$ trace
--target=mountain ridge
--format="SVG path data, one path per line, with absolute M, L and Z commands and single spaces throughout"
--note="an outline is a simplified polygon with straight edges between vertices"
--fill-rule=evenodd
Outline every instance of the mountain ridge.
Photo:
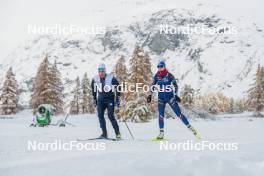
M 16 74 L 21 89 L 25 90 L 24 100 L 28 99 L 29 82 L 36 73 L 37 67 L 46 54 L 48 54 L 51 62 L 57 61 L 58 67 L 62 73 L 63 81 L 65 82 L 73 80 L 77 76 L 81 76 L 87 71 L 89 77 L 96 73 L 96 67 L 101 62 L 105 62 L 110 73 L 121 54 L 125 56 L 127 66 L 129 66 L 128 61 L 131 57 L 134 48 L 137 44 L 142 47 L 152 60 L 152 70 L 155 71 L 156 67 L 156 63 L 160 60 L 166 60 L 168 68 L 177 78 L 181 88 L 185 84 L 190 84 L 195 90 L 199 90 L 201 93 L 216 92 L 221 92 L 230 97 L 240 98 L 246 96 L 246 91 L 251 83 L 258 64 L 264 64 L 263 58 L 264 54 L 263 48 L 264 44 L 263 40 L 264 36 L 263 30 L 255 23 L 245 23 L 243 19 L 239 19 L 235 21 L 226 20 L 214 14 L 209 15 L 201 14 L 196 11 L 181 9 L 165 9 L 153 13 L 146 16 L 142 19 L 135 20 L 128 25 L 115 25 L 108 27 L 105 34 L 100 34 L 92 36 L 80 36 L 76 35 L 68 36 L 56 36 L 48 35 L 38 36 L 19 47 L 14 51 L 1 63 L 2 77 L 4 71 L 11 65 Z M 220 29 L 217 33 L 212 35 L 206 34 L 202 35 L 190 34 L 165 34 L 160 32 L 160 25 L 168 25 L 176 27 L 183 27 L 187 25 L 194 27 L 204 26 L 207 29 Z M 230 26 L 237 29 L 238 34 L 223 34 L 223 31 L 228 31 Z

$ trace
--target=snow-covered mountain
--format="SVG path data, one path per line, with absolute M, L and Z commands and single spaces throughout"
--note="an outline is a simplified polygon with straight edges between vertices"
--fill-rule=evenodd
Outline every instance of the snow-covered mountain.
M 124 55 L 127 61 L 127 66 L 133 50 L 136 45 L 142 46 L 152 59 L 153 72 L 156 72 L 156 65 L 159 60 L 166 60 L 168 69 L 178 78 L 181 87 L 185 84 L 189 84 L 194 88 L 202 93 L 215 92 L 221 91 L 228 96 L 235 97 L 242 97 L 246 95 L 246 91 L 251 83 L 258 64 L 264 64 L 264 28 L 259 24 L 253 23 L 245 17 L 241 17 L 231 20 L 212 13 L 203 13 L 196 10 L 178 9 L 164 9 L 140 17 L 121 25 L 108 25 L 105 33 L 96 35 L 73 35 L 69 36 L 55 35 L 40 35 L 20 46 L 11 53 L 0 64 L 1 78 L 9 66 L 12 66 L 21 87 L 25 91 L 22 96 L 23 98 L 22 102 L 28 98 L 31 79 L 35 74 L 39 64 L 47 53 L 52 63 L 56 59 L 60 70 L 62 74 L 64 82 L 68 82 L 87 72 L 90 77 L 95 74 L 98 63 L 105 62 L 110 73 L 120 55 Z M 187 26 L 198 27 L 204 26 L 206 30 L 213 30 L 217 32 L 213 34 L 166 34 L 160 31 L 160 25 L 178 28 Z

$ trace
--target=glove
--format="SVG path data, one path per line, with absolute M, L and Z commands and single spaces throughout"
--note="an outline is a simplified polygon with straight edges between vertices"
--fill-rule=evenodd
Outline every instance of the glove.
M 152 95 L 148 95 L 147 99 L 147 103 L 150 103 L 152 99 Z
M 94 107 L 98 106 L 97 105 L 97 100 L 95 99 L 94 98 L 93 103 Z
M 175 101 L 180 103 L 181 102 L 181 98 L 177 95 L 174 96 Z
M 120 105 L 120 98 L 118 96 L 116 99 L 116 105 L 119 109 Z

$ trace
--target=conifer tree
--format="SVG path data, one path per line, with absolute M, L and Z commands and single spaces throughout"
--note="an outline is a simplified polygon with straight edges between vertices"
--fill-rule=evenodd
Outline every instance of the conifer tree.
M 72 93 L 73 93 L 73 100 L 71 101 L 70 108 L 70 114 L 81 114 L 82 112 L 82 107 L 81 92 L 80 80 L 78 76 L 75 81 L 75 85 L 76 84 L 74 89 Z
M 258 65 L 257 71 L 254 79 L 254 83 L 253 83 L 251 88 L 248 91 L 248 99 L 247 103 L 250 109 L 254 111 L 260 115 L 258 116 L 261 116 L 260 112 L 264 109 L 264 67 L 260 67 L 260 65 Z
M 114 72 L 113 70 L 115 76 L 119 82 L 121 84 L 127 81 L 128 77 L 128 73 L 127 68 L 125 64 L 125 60 L 124 56 L 121 56 L 118 60 L 114 68 Z
M 238 99 L 240 100 L 236 100 L 235 103 L 235 112 L 243 112 L 247 110 L 248 110 L 246 103 L 247 105 L 247 103 L 245 99 Z
M 124 90 L 126 82 L 127 82 L 128 77 L 128 73 L 127 68 L 125 64 L 125 61 L 124 56 L 121 56 L 118 60 L 114 68 L 113 73 L 118 81 L 119 81 L 120 87 L 121 88 L 123 88 L 119 90 Z M 124 108 L 122 107 L 120 108 L 115 110 L 116 116 L 119 119 L 121 119 L 123 115 L 124 111 Z M 124 92 L 121 93 L 120 101 L 123 102 L 125 101 L 124 96 Z
M 50 89 L 49 84 L 45 84 L 47 83 L 49 79 L 48 75 L 49 67 L 49 63 L 47 57 L 48 56 L 46 56 L 40 65 L 38 69 L 37 74 L 34 79 L 33 86 L 33 93 L 32 93 L 30 102 L 31 106 L 34 110 L 35 113 L 36 108 L 41 104 L 45 104 L 46 102 L 47 96 L 44 95 L 49 93 L 47 91 L 47 89 Z
M 229 111 L 230 113 L 234 113 L 235 111 L 235 103 L 234 98 L 231 98 L 230 101 L 230 107 Z
M 87 113 L 91 114 L 95 112 L 95 111 L 92 100 L 93 100 L 92 93 L 92 91 L 89 78 L 87 77 L 87 73 L 85 73 L 83 78 L 82 81 L 81 87 L 82 91 L 82 101 L 81 105 L 82 107 L 82 111 L 85 115 Z
M 63 88 L 62 83 L 60 79 L 60 74 L 56 66 L 57 65 L 51 65 L 49 61 L 47 56 L 46 55 L 44 59 L 42 62 L 39 67 L 37 71 L 37 73 L 34 79 L 33 88 L 33 92 L 31 96 L 30 104 L 33 109 L 34 109 L 34 113 L 35 113 L 38 106 L 42 104 L 49 104 L 53 105 L 56 109 L 57 112 L 62 112 L 63 103 L 63 99 L 62 92 Z
M 194 89 L 190 87 L 192 86 L 188 85 L 184 85 L 183 89 L 181 93 L 181 103 L 183 106 L 183 107 L 187 108 L 187 109 L 192 107 L 194 104 Z
M 52 92 L 54 96 L 53 97 L 53 104 L 52 104 L 56 109 L 56 111 L 60 113 L 63 112 L 63 105 L 64 107 L 63 98 L 64 98 L 63 91 L 64 90 L 63 85 L 61 78 L 61 74 L 58 69 L 57 67 L 56 60 L 54 64 L 54 65 L 51 66 L 51 77 L 52 81 L 50 82 L 52 83 L 54 88 L 53 87 L 53 92 Z
M 144 52 L 141 48 L 137 46 L 134 51 L 133 54 L 132 58 L 130 60 L 130 68 L 129 72 L 128 85 L 133 85 L 137 84 L 141 87 L 146 86 L 150 86 L 152 81 L 151 69 L 150 58 Z M 151 105 L 146 102 L 146 98 L 148 93 L 143 91 L 143 89 L 139 89 L 137 92 L 134 88 L 132 91 L 126 93 L 125 97 L 126 105 L 125 111 L 124 114 L 125 118 L 131 118 L 132 121 L 139 122 L 146 122 L 150 118 L 151 112 Z
M 196 100 L 196 105 L 197 107 L 206 111 L 214 114 L 221 113 L 229 112 L 230 108 L 230 102 L 228 98 L 221 93 L 216 93 L 218 94 L 212 93 L 208 93 L 210 94 L 200 95 Z
M 18 85 L 11 67 L 10 67 L 7 72 L 5 78 L 2 89 L 2 93 L 0 97 L 0 110 L 1 114 L 13 114 L 17 113 L 18 109 L 18 99 L 19 94 L 18 89 Z

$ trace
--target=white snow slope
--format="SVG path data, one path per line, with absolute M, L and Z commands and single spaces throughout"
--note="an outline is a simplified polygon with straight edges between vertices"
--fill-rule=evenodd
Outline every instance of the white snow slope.
M 28 127 L 32 117 L 30 111 L 23 111 L 17 115 L 12 119 L 0 119 L 0 176 L 54 176 L 101 176 L 105 175 L 114 176 L 124 175 L 133 176 L 144 175 L 158 176 L 162 175 L 171 176 L 179 175 L 184 176 L 249 176 L 262 176 L 264 173 L 264 142 L 263 138 L 264 128 L 264 119 L 256 119 L 250 120 L 248 116 L 243 117 L 239 115 L 235 118 L 220 118 L 215 121 L 209 121 L 199 120 L 190 122 L 200 131 L 204 141 L 209 141 L 214 143 L 227 142 L 238 143 L 238 150 L 234 151 L 212 151 L 208 150 L 198 151 L 161 151 L 159 142 L 153 142 L 149 140 L 155 136 L 158 131 L 157 120 L 154 120 L 149 123 L 140 124 L 128 123 L 136 139 L 135 141 L 131 140 L 124 123 L 119 123 L 124 140 L 116 142 L 110 141 L 92 141 L 93 144 L 105 142 L 105 150 L 101 151 L 79 151 L 75 150 L 71 151 L 30 151 L 27 149 L 28 141 L 47 142 L 53 142 L 58 139 L 64 142 L 74 141 L 78 138 L 94 137 L 99 135 L 100 131 L 97 119 L 95 115 L 90 115 L 70 116 L 69 121 L 77 126 L 61 128 L 55 126 L 42 128 L 32 128 Z M 169 144 L 174 143 L 185 142 L 191 139 L 194 143 L 201 142 L 195 139 L 192 135 L 181 123 L 178 119 L 166 119 L 165 123 L 166 131 L 166 136 L 169 140 Z M 113 137 L 113 131 L 107 119 L 109 135 Z
M 199 0 L 118 0 L 114 1 L 104 0 L 95 0 L 56 1 L 50 0 L 42 1 L 30 0 L 25 3 L 12 0 L 3 2 L 0 6 L 0 50 L 0 78 L 0 82 L 3 82 L 4 74 L 7 69 L 12 66 L 20 87 L 23 92 L 20 99 L 20 104 L 27 105 L 32 84 L 32 79 L 36 73 L 39 64 L 47 53 L 51 62 L 57 61 L 64 83 L 71 81 L 87 72 L 90 78 L 95 74 L 97 65 L 101 62 L 105 62 L 110 73 L 121 54 L 125 56 L 127 67 L 128 63 L 136 44 L 142 46 L 152 59 L 152 69 L 155 73 L 158 60 L 165 59 L 169 70 L 179 79 L 180 89 L 185 84 L 189 84 L 195 89 L 202 93 L 221 92 L 230 97 L 241 98 L 245 97 L 255 74 L 258 64 L 264 65 L 264 39 L 263 0 L 232 0 Z M 83 35 L 79 34 L 67 35 L 40 35 L 27 33 L 28 25 L 42 27 L 52 27 L 56 25 L 86 27 L 106 27 L 106 33 L 102 35 Z M 174 26 L 174 27 L 191 25 L 197 27 L 204 26 L 208 29 L 220 29 L 229 31 L 233 27 L 238 33 L 232 34 L 217 33 L 212 35 L 205 34 L 201 35 L 190 34 L 185 36 L 169 35 L 158 35 L 160 24 Z M 70 91 L 71 86 L 67 86 L 66 93 Z M 12 43 L 13 47 L 7 47 Z

